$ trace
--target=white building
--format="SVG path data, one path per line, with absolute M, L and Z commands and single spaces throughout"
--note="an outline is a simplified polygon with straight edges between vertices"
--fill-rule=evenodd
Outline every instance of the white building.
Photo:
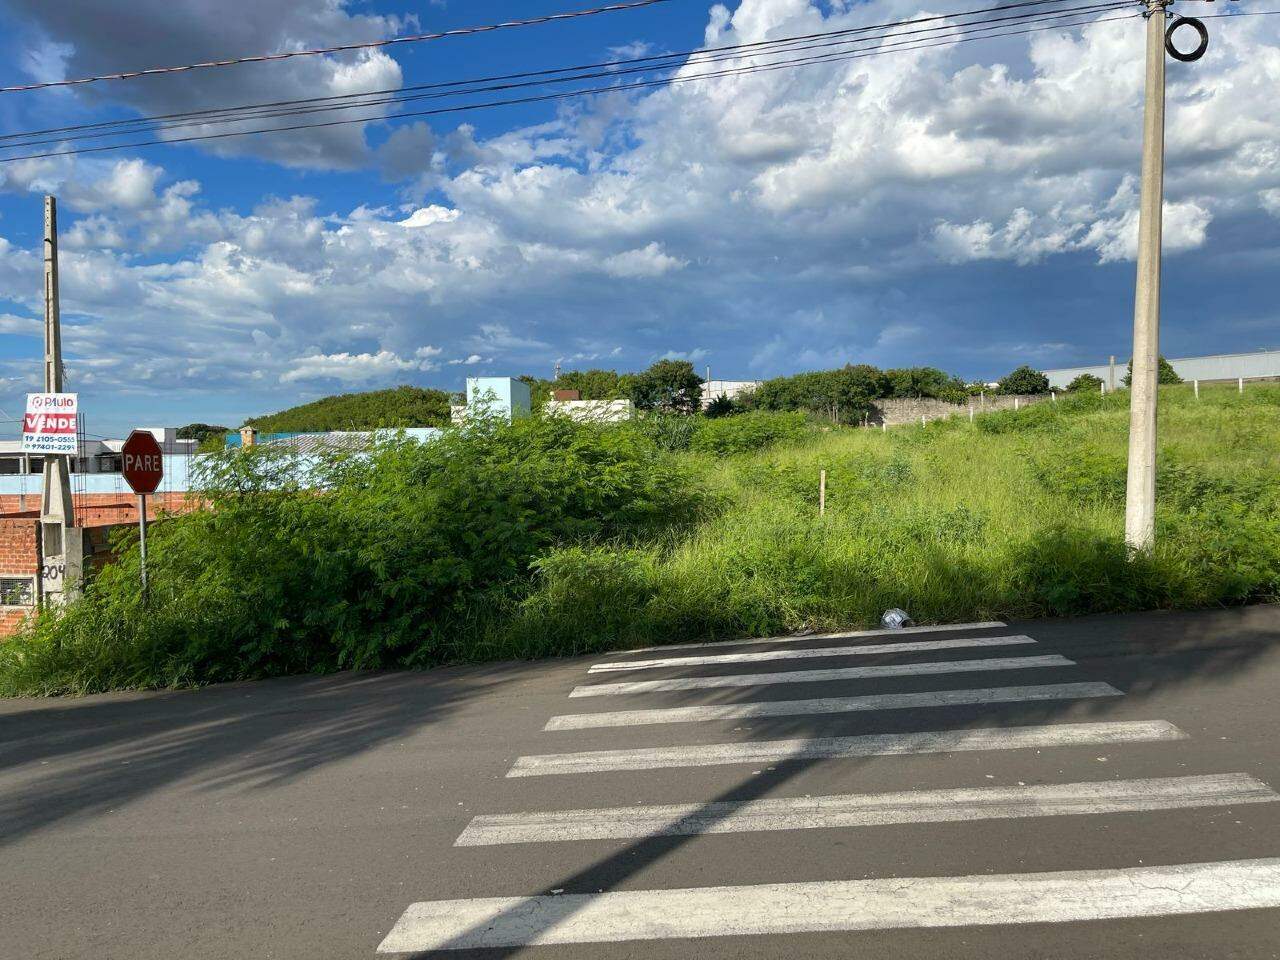
M 80 454 L 72 459 L 71 468 L 72 473 L 99 474 L 121 473 L 121 450 L 125 439 L 84 439 L 80 440 Z M 21 439 L 0 441 L 0 475 L 42 474 L 43 458 L 40 454 L 28 454 L 23 451 Z M 181 440 L 176 437 L 176 428 L 170 427 L 141 428 L 155 435 L 165 455 L 192 455 L 197 451 L 198 440 Z
M 726 397 L 731 400 L 736 400 L 742 395 L 751 393 L 759 387 L 764 382 L 759 380 L 733 380 L 709 379 L 703 382 L 702 391 L 702 405 L 705 409 L 717 397 Z
M 1178 375 L 1187 381 L 1225 381 L 1280 378 L 1280 350 L 1264 350 L 1255 352 L 1172 359 L 1168 361 Z M 1116 358 L 1115 364 L 1108 363 L 1044 371 L 1052 388 L 1063 388 L 1079 375 L 1090 374 L 1099 378 L 1111 389 L 1119 388 L 1128 372 L 1128 355 Z

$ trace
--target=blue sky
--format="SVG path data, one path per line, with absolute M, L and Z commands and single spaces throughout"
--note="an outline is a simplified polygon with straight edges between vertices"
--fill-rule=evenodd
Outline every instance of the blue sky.
M 409 383 L 460 389 L 467 374 L 549 374 L 553 366 L 640 368 L 663 356 L 689 358 L 718 377 L 754 378 L 856 362 L 937 365 L 972 379 L 998 376 L 1019 363 L 1059 367 L 1125 353 L 1131 315 L 1141 95 L 1141 22 L 1133 20 L 630 94 L 316 131 L 0 165 L 0 408 L 12 417 L 38 376 L 41 194 L 60 196 L 68 388 L 80 391 L 90 432 L 117 436 L 137 423 L 237 422 L 320 395 Z M 1170 357 L 1280 346 L 1275 286 L 1280 249 L 1280 129 L 1271 94 L 1280 80 L 1276 17 L 1210 21 L 1211 51 L 1198 65 L 1170 64 L 1164 351 Z M 227 104 L 348 92 L 789 36 L 975 6 L 962 3 L 677 0 L 644 10 L 388 49 L 0 97 L 2 132 Z M 326 0 L 139 0 L 126 4 L 0 0 L 0 85 L 446 29 L 587 6 L 586 0 L 485 0 L 399 3 Z

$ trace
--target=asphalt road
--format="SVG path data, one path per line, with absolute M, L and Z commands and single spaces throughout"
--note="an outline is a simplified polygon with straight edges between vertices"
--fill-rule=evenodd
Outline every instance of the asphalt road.
M 543 957 L 549 960 L 789 958 L 1280 958 L 1280 783 L 1280 607 L 1089 618 L 887 636 L 779 640 L 544 662 L 238 684 L 191 692 L 0 703 L 0 958 L 207 958 Z

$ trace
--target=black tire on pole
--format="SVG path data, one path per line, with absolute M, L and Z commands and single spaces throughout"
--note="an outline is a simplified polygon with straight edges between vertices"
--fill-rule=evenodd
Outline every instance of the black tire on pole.
M 1193 17 L 1176 17 L 1168 27 L 1165 34 L 1165 48 L 1169 55 L 1182 62 L 1194 62 L 1200 59 L 1207 50 L 1209 42 L 1208 31 L 1202 21 Z M 1189 26 L 1198 34 L 1199 42 L 1196 48 L 1188 52 L 1178 50 L 1173 41 L 1174 32 L 1183 25 Z

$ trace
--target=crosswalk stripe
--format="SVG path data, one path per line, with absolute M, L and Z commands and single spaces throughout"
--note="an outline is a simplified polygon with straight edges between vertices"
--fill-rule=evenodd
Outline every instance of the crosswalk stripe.
M 1222 862 L 1020 874 L 875 879 L 477 899 L 412 903 L 377 949 L 384 953 L 537 945 L 910 928 L 1101 920 L 1280 907 L 1280 858 Z
M 469 846 L 833 828 L 1135 812 L 1275 802 L 1280 796 L 1259 780 L 1242 773 L 1229 774 L 1007 787 L 948 789 L 876 794 L 861 794 L 577 810 L 479 816 L 473 819 L 456 841 L 454 846 Z
M 1121 721 L 867 735 L 848 737 L 777 740 L 523 756 L 518 758 L 506 777 L 517 777 L 746 763 L 767 763 L 804 760 L 1065 746 L 1083 744 L 1108 744 L 1186 739 L 1186 735 L 1167 721 Z
M 934 691 L 911 693 L 784 701 L 764 701 L 734 704 L 563 715 L 551 718 L 544 727 L 544 731 L 557 731 L 670 723 L 694 722 L 900 709 L 941 708 L 950 706 L 1076 699 L 1122 696 L 1122 691 L 1104 682 L 1068 683 Z
M 697 677 L 582 685 L 575 687 L 569 695 L 574 698 L 584 697 L 727 687 L 755 686 L 788 683 L 859 679 L 1070 666 L 1076 662 L 1059 655 L 1045 655 L 1026 657 L 882 665 L 741 675 Z
M 746 653 L 667 658 L 637 661 L 602 663 L 590 666 L 589 674 L 700 665 L 758 662 L 777 660 L 844 657 L 920 652 L 950 649 L 993 647 L 1034 644 L 1036 640 L 1024 635 L 978 638 L 960 638 L 803 649 L 789 649 Z
M 665 651 L 782 643 L 790 643 L 829 639 L 842 639 L 942 632 L 996 629 L 1008 626 L 1003 620 L 965 623 L 915 626 L 898 628 L 881 628 L 851 631 L 842 631 L 792 636 L 784 636 L 652 646 L 627 650 L 614 651 L 614 656 L 655 651 Z

